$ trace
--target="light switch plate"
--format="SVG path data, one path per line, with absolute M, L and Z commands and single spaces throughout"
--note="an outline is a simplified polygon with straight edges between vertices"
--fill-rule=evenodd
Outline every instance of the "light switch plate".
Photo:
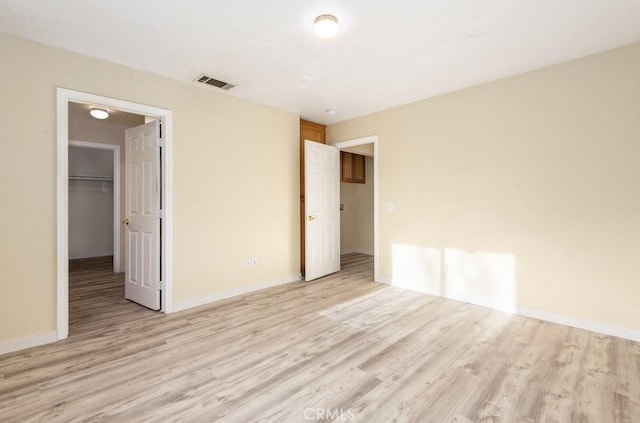
M 387 212 L 393 212 L 394 210 L 394 203 L 392 202 L 385 202 L 384 205 L 384 210 Z

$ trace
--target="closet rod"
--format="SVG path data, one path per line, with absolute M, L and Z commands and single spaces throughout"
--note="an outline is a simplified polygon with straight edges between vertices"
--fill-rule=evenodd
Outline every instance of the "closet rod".
M 69 180 L 79 180 L 100 181 L 113 181 L 113 177 L 111 176 L 101 176 L 81 175 L 69 175 Z

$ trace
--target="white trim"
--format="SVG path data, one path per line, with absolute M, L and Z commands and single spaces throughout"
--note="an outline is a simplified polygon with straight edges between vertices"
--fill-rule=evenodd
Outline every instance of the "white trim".
M 68 101 L 67 95 L 57 88 L 57 207 L 57 301 L 56 336 L 58 340 L 67 338 L 68 334 Z
M 174 312 L 182 311 L 188 309 L 208 304 L 225 299 L 242 295 L 258 291 L 293 282 L 301 281 L 301 277 L 298 273 L 298 275 L 286 277 L 276 280 L 250 285 L 236 288 L 219 293 L 204 297 L 191 299 L 180 303 L 175 304 Z
M 58 340 L 66 338 L 68 334 L 68 151 L 69 138 L 68 133 L 68 103 L 73 102 L 93 105 L 163 119 L 163 137 L 165 141 L 163 153 L 162 194 L 164 215 L 162 222 L 163 238 L 162 247 L 162 273 L 165 286 L 162 297 L 162 312 L 169 313 L 173 311 L 173 183 L 173 151 L 172 112 L 169 110 L 92 94 L 75 91 L 58 87 L 56 91 L 57 101 L 57 290 L 56 335 Z
M 120 146 L 118 145 L 99 143 L 87 141 L 73 140 L 69 140 L 68 145 L 70 146 L 87 148 L 111 150 L 113 153 L 113 203 L 114 210 L 113 211 L 113 270 L 115 274 L 124 271 L 124 266 L 121 266 L 121 259 L 120 236 L 121 229 L 120 214 L 121 199 L 120 192 Z
M 373 135 L 349 140 L 338 142 L 330 144 L 341 149 L 367 144 L 373 143 L 374 147 L 378 140 L 378 135 Z M 374 149 L 374 158 L 376 152 Z
M 347 248 L 349 249 L 345 249 L 341 250 L 341 255 L 343 255 L 355 253 L 367 255 L 371 256 L 375 256 L 374 251 L 370 249 L 354 248 Z
M 12 339 L 0 342 L 0 355 L 29 348 L 54 342 L 57 340 L 57 335 L 56 331 L 48 332 L 24 337 Z
M 518 306 L 516 309 L 516 314 L 541 320 L 560 324 L 590 331 L 618 337 L 638 342 L 640 342 L 640 331 L 601 322 L 586 320 L 574 317 L 557 314 L 539 310 Z
M 373 253 L 374 259 L 374 281 L 380 281 L 379 268 L 379 142 L 377 135 L 372 135 L 355 139 L 334 143 L 332 145 L 341 149 L 365 144 L 374 143 L 374 154 L 373 158 L 374 162 L 374 249 Z
M 163 212 L 162 225 L 163 223 L 163 241 L 161 245 L 162 252 L 162 277 L 164 288 L 162 292 L 162 311 L 167 314 L 173 312 L 173 171 L 173 124 L 171 111 L 165 111 L 163 118 L 162 136 L 164 144 L 162 148 L 162 162 L 163 170 L 162 174 Z

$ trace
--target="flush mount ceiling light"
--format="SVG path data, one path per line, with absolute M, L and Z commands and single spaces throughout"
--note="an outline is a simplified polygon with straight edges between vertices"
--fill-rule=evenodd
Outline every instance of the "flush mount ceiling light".
M 314 31 L 316 35 L 320 38 L 325 39 L 329 39 L 333 37 L 337 34 L 338 30 L 338 20 L 334 15 L 324 14 L 326 15 L 321 15 L 315 18 L 314 23 Z
M 103 120 L 108 118 L 109 114 L 106 110 L 97 108 L 91 108 L 90 113 L 91 116 L 97 119 Z
M 330 109 L 326 109 L 325 112 L 330 115 L 335 115 L 337 114 L 337 110 L 334 108 L 328 108 Z

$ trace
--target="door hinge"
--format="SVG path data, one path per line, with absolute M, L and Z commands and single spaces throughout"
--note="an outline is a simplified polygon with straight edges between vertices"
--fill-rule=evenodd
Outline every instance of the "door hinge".
M 162 119 L 159 119 L 158 124 L 158 137 L 156 140 L 156 145 L 159 147 L 164 147 L 163 125 Z
M 164 211 L 162 210 L 157 210 L 156 213 L 156 217 L 162 219 L 165 217 Z
M 160 291 L 164 290 L 164 285 L 163 281 L 157 281 L 156 284 L 156 290 L 160 290 Z

